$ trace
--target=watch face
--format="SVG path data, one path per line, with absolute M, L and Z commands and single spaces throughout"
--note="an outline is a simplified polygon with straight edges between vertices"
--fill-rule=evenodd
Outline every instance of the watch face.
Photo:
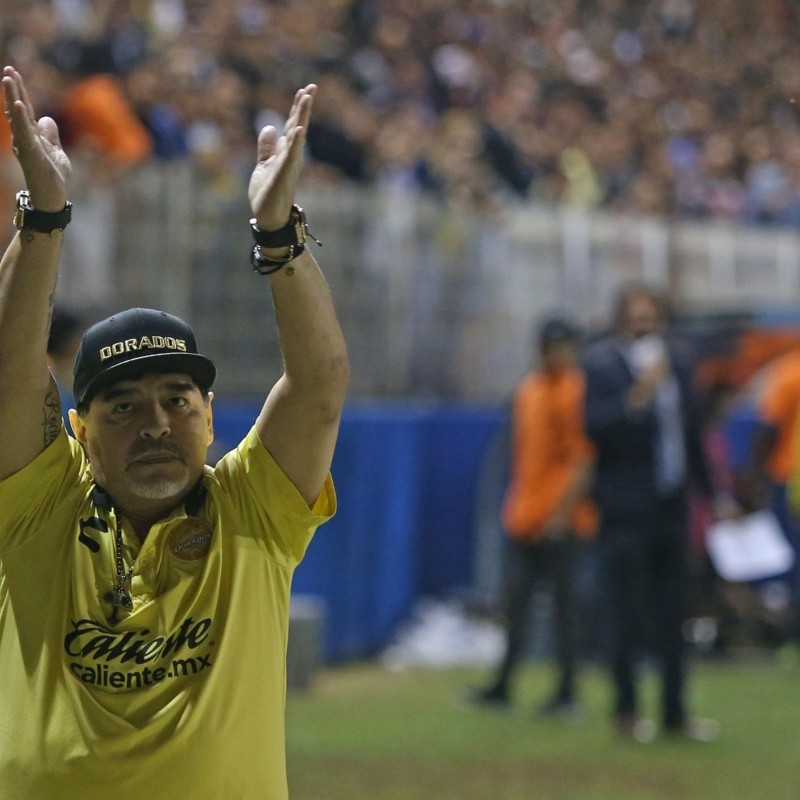
M 304 244 L 307 237 L 307 229 L 306 216 L 302 208 L 296 205 L 292 209 L 292 219 L 294 226 L 297 244 Z
M 13 220 L 14 226 L 19 230 L 23 230 L 26 213 L 30 208 L 29 193 L 23 190 L 17 193 L 16 198 L 16 208 Z

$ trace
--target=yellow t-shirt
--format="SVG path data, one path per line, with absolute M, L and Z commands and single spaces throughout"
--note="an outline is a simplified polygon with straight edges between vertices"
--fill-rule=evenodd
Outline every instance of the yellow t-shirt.
M 317 526 L 334 514 L 336 502 L 331 478 L 311 510 L 251 429 L 241 444 L 204 475 L 205 500 L 191 517 L 183 506 L 152 528 L 143 546 L 122 520 L 125 569 L 136 560 L 130 588 L 134 605 L 113 624 L 108 621 L 113 606 L 103 598 L 117 581 L 115 555 L 116 515 L 99 501 L 82 447 L 64 432 L 32 462 L 0 484 L 0 800 L 174 800 L 179 797 L 213 800 L 283 800 L 287 797 L 284 736 L 285 662 L 291 577 Z

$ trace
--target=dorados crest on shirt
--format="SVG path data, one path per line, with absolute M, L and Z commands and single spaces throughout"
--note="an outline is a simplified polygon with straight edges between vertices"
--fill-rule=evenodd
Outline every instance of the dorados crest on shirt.
M 166 350 L 172 350 L 178 352 L 187 352 L 186 340 L 167 336 L 153 335 L 126 339 L 101 348 L 99 352 L 99 357 L 101 362 L 113 357 L 134 351 L 153 349 Z

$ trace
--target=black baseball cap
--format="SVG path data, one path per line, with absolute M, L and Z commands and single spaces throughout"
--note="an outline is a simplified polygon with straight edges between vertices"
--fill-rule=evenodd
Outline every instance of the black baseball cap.
M 545 321 L 540 327 L 538 333 L 538 338 L 540 346 L 558 342 L 575 342 L 580 337 L 577 328 L 565 319 L 559 318 L 552 318 Z
M 76 405 L 86 404 L 100 390 L 122 379 L 150 372 L 164 373 L 169 372 L 189 374 L 201 389 L 207 390 L 213 385 L 216 375 L 216 367 L 210 359 L 198 353 L 194 334 L 190 326 L 180 318 L 162 311 L 142 308 L 134 308 L 116 314 L 91 326 L 83 335 L 75 361 L 73 389 Z

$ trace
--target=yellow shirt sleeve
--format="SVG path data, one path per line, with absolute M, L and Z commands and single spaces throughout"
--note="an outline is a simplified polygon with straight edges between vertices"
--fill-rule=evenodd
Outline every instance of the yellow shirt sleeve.
M 237 448 L 224 456 L 214 469 L 213 475 L 223 494 L 234 502 L 244 523 L 244 529 L 240 534 L 254 536 L 268 556 L 282 565 L 295 566 L 302 558 L 316 528 L 333 516 L 336 510 L 336 498 L 332 478 L 328 475 L 320 495 L 310 509 L 294 485 L 280 468 L 264 445 L 253 427 Z
M 66 507 L 70 505 L 77 506 L 83 493 L 80 486 L 80 480 L 85 464 L 82 448 L 63 428 L 57 438 L 27 465 L 17 472 L 0 482 L 0 553 L 9 552 L 48 526 L 49 521 L 57 515 L 72 514 Z

